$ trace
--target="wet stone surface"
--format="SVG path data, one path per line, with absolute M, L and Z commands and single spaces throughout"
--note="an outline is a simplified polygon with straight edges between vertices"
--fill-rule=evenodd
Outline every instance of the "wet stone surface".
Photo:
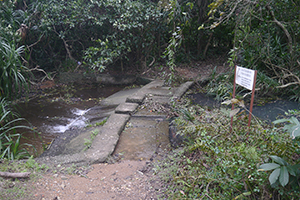
M 132 117 L 130 121 L 127 124 L 125 129 L 122 133 L 115 151 L 114 154 L 121 155 L 123 159 L 128 160 L 151 160 L 155 157 L 158 150 L 161 149 L 168 149 L 170 145 L 168 132 L 169 126 L 169 122 L 161 118 L 157 118 L 149 117 L 151 118 L 143 117 Z

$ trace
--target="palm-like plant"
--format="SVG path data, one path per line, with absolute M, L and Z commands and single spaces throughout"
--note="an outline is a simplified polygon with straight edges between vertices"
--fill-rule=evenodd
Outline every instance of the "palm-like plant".
M 30 129 L 30 127 L 22 125 L 18 125 L 18 121 L 19 122 L 25 119 L 21 118 L 14 118 L 17 116 L 8 107 L 9 103 L 4 99 L 0 99 L 0 159 L 6 158 L 12 160 L 18 159 L 25 158 L 30 156 L 26 149 L 22 148 L 21 149 L 20 140 L 22 135 L 15 132 L 19 128 L 23 128 Z M 32 146 L 28 144 L 23 144 L 23 145 Z
M 5 41 L 0 39 L 0 97 L 8 97 L 12 98 L 12 93 L 19 93 L 23 88 L 27 89 L 28 85 L 25 78 L 22 74 L 25 74 L 28 69 L 24 66 L 22 64 L 20 59 L 20 55 L 23 51 L 24 50 L 24 46 L 18 47 L 18 49 L 14 43 L 11 44 Z

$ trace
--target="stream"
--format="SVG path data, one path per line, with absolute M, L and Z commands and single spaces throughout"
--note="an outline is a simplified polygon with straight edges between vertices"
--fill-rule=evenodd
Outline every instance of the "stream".
M 92 123 L 91 119 L 87 119 L 85 114 L 90 111 L 90 108 L 97 106 L 99 113 L 96 119 L 101 119 L 106 117 L 108 112 L 113 109 L 111 106 L 98 106 L 102 99 L 107 97 L 123 89 L 125 86 L 106 86 L 92 85 L 87 87 L 79 86 L 72 86 L 65 88 L 54 89 L 55 93 L 52 89 L 48 95 L 46 91 L 41 91 L 42 94 L 25 103 L 18 103 L 15 107 L 21 118 L 24 118 L 28 121 L 23 125 L 28 125 L 28 123 L 34 127 L 35 132 L 26 130 L 26 129 L 18 131 L 22 132 L 24 137 L 21 143 L 27 143 L 32 145 L 36 148 L 38 156 L 42 153 L 44 148 L 48 145 L 60 134 L 70 129 L 78 129 L 86 126 L 90 123 Z M 100 116 L 102 112 L 104 116 Z M 28 149 L 31 153 L 32 149 Z
M 285 112 L 289 110 L 300 110 L 300 104 L 299 102 L 291 101 L 283 99 L 277 99 L 279 100 L 274 100 L 266 103 L 262 105 L 255 105 L 255 101 L 254 99 L 254 104 L 252 112 L 254 116 L 260 118 L 260 119 L 269 123 L 281 117 L 281 116 L 285 116 Z M 214 97 L 207 95 L 203 93 L 199 93 L 197 94 L 190 95 L 191 100 L 192 99 L 193 103 L 198 104 L 202 106 L 207 106 L 212 108 L 215 107 L 220 107 L 222 103 L 214 99 Z M 249 104 L 245 106 L 249 109 Z

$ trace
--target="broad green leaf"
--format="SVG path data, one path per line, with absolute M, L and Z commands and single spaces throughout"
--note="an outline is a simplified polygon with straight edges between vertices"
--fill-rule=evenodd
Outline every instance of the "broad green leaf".
M 259 169 L 264 170 L 262 171 L 267 171 L 275 169 L 280 167 L 280 165 L 275 163 L 268 163 L 260 165 Z
M 296 176 L 297 166 L 293 166 L 289 165 L 288 164 L 287 169 L 290 175 L 295 176 Z
M 272 173 L 271 173 L 269 177 L 269 181 L 271 185 L 275 183 L 277 180 L 280 174 L 280 168 L 275 169 Z
M 286 166 L 282 166 L 280 169 L 280 173 L 279 180 L 280 183 L 283 187 L 287 185 L 289 181 L 289 174 Z
M 286 161 L 285 161 L 281 158 L 277 156 L 270 156 L 273 161 L 281 165 L 287 165 Z
M 290 119 L 279 119 L 272 122 L 275 124 L 287 122 L 290 122 Z
M 290 120 L 290 122 L 295 124 L 296 125 L 300 125 L 300 124 L 297 118 L 295 117 L 291 117 Z
M 300 125 L 296 125 L 298 126 L 295 126 L 292 128 L 290 133 L 292 138 L 294 139 L 295 137 L 299 137 L 300 135 Z

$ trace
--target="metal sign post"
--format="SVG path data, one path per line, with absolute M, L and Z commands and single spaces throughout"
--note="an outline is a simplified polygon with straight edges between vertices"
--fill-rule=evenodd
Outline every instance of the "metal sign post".
M 232 98 L 236 98 L 235 97 L 236 84 L 240 85 L 245 88 L 249 90 L 252 90 L 251 100 L 249 112 L 250 111 L 249 115 L 248 126 L 249 128 L 250 126 L 252 114 L 253 104 L 254 100 L 255 88 L 256 79 L 257 75 L 257 71 L 237 66 L 235 66 L 235 73 L 234 78 L 233 93 Z M 232 130 L 233 120 L 233 115 L 231 118 L 231 125 L 230 129 Z M 232 104 L 232 111 L 234 108 L 234 104 Z

